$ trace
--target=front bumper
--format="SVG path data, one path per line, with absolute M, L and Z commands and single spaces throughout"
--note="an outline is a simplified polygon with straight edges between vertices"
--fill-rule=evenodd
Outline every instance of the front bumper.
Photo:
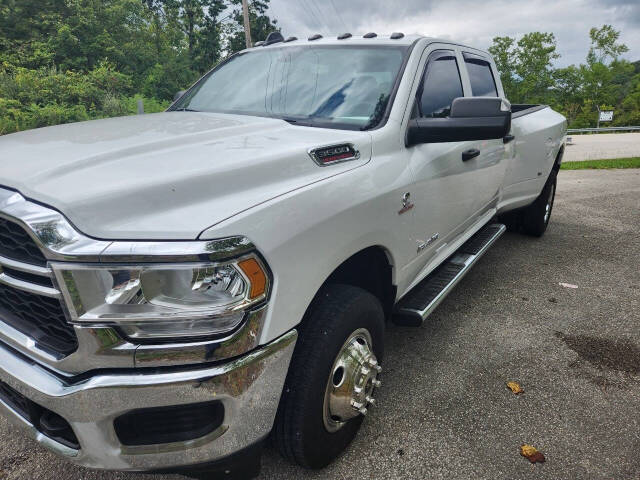
M 0 344 L 0 380 L 30 400 L 61 416 L 71 425 L 80 445 L 79 449 L 70 448 L 46 436 L 6 402 L 0 400 L 0 409 L 12 422 L 41 444 L 77 464 L 92 468 L 116 470 L 156 470 L 208 463 L 226 457 L 263 439 L 271 430 L 297 335 L 295 329 L 265 346 L 227 363 L 195 369 L 182 368 L 164 372 L 154 369 L 98 374 L 78 383 L 71 384 Z M 222 426 L 203 437 L 182 442 L 129 446 L 120 442 L 114 428 L 114 418 L 132 410 L 200 403 L 218 399 L 223 403 L 225 412 Z

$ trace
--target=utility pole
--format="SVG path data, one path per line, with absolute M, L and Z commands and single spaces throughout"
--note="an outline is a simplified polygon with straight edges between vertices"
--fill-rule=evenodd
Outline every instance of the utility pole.
M 251 48 L 252 46 L 249 15 L 248 0 L 242 0 L 243 17 L 244 21 L 244 27 L 246 43 L 246 48 Z

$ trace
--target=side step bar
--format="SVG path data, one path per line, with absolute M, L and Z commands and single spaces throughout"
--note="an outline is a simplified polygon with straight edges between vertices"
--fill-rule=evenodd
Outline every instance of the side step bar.
M 464 244 L 447 260 L 437 268 L 400 300 L 396 306 L 393 318 L 394 323 L 405 326 L 421 326 L 428 316 L 457 284 L 477 261 L 506 230 L 505 224 L 488 224 L 480 230 Z

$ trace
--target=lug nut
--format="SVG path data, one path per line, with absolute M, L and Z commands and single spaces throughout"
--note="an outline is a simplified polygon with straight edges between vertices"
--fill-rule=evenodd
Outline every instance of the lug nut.
M 374 367 L 377 372 L 380 373 L 382 371 L 382 367 L 379 365 L 377 365 Z
M 369 366 L 374 367 L 377 365 L 377 360 L 372 358 L 369 358 L 368 363 Z
M 367 375 L 370 373 L 370 369 L 366 367 L 362 367 L 361 370 L 361 374 L 366 376 Z
M 351 406 L 357 410 L 359 410 L 363 408 L 364 406 L 364 404 L 355 400 L 351 400 Z
M 358 410 L 363 416 L 367 414 L 367 408 L 365 407 L 363 407 Z
M 375 405 L 375 399 L 370 396 L 366 396 L 366 398 L 365 398 L 369 405 Z
M 377 388 L 381 386 L 382 382 L 379 380 L 376 379 L 372 381 L 372 385 Z

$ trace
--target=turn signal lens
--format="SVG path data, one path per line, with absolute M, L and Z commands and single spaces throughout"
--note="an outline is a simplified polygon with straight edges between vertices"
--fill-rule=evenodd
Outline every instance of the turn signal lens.
M 260 266 L 257 260 L 253 258 L 249 258 L 238 263 L 238 267 L 243 271 L 245 275 L 249 278 L 251 286 L 249 296 L 250 299 L 254 299 L 262 295 L 266 292 L 267 278 L 264 272 Z

